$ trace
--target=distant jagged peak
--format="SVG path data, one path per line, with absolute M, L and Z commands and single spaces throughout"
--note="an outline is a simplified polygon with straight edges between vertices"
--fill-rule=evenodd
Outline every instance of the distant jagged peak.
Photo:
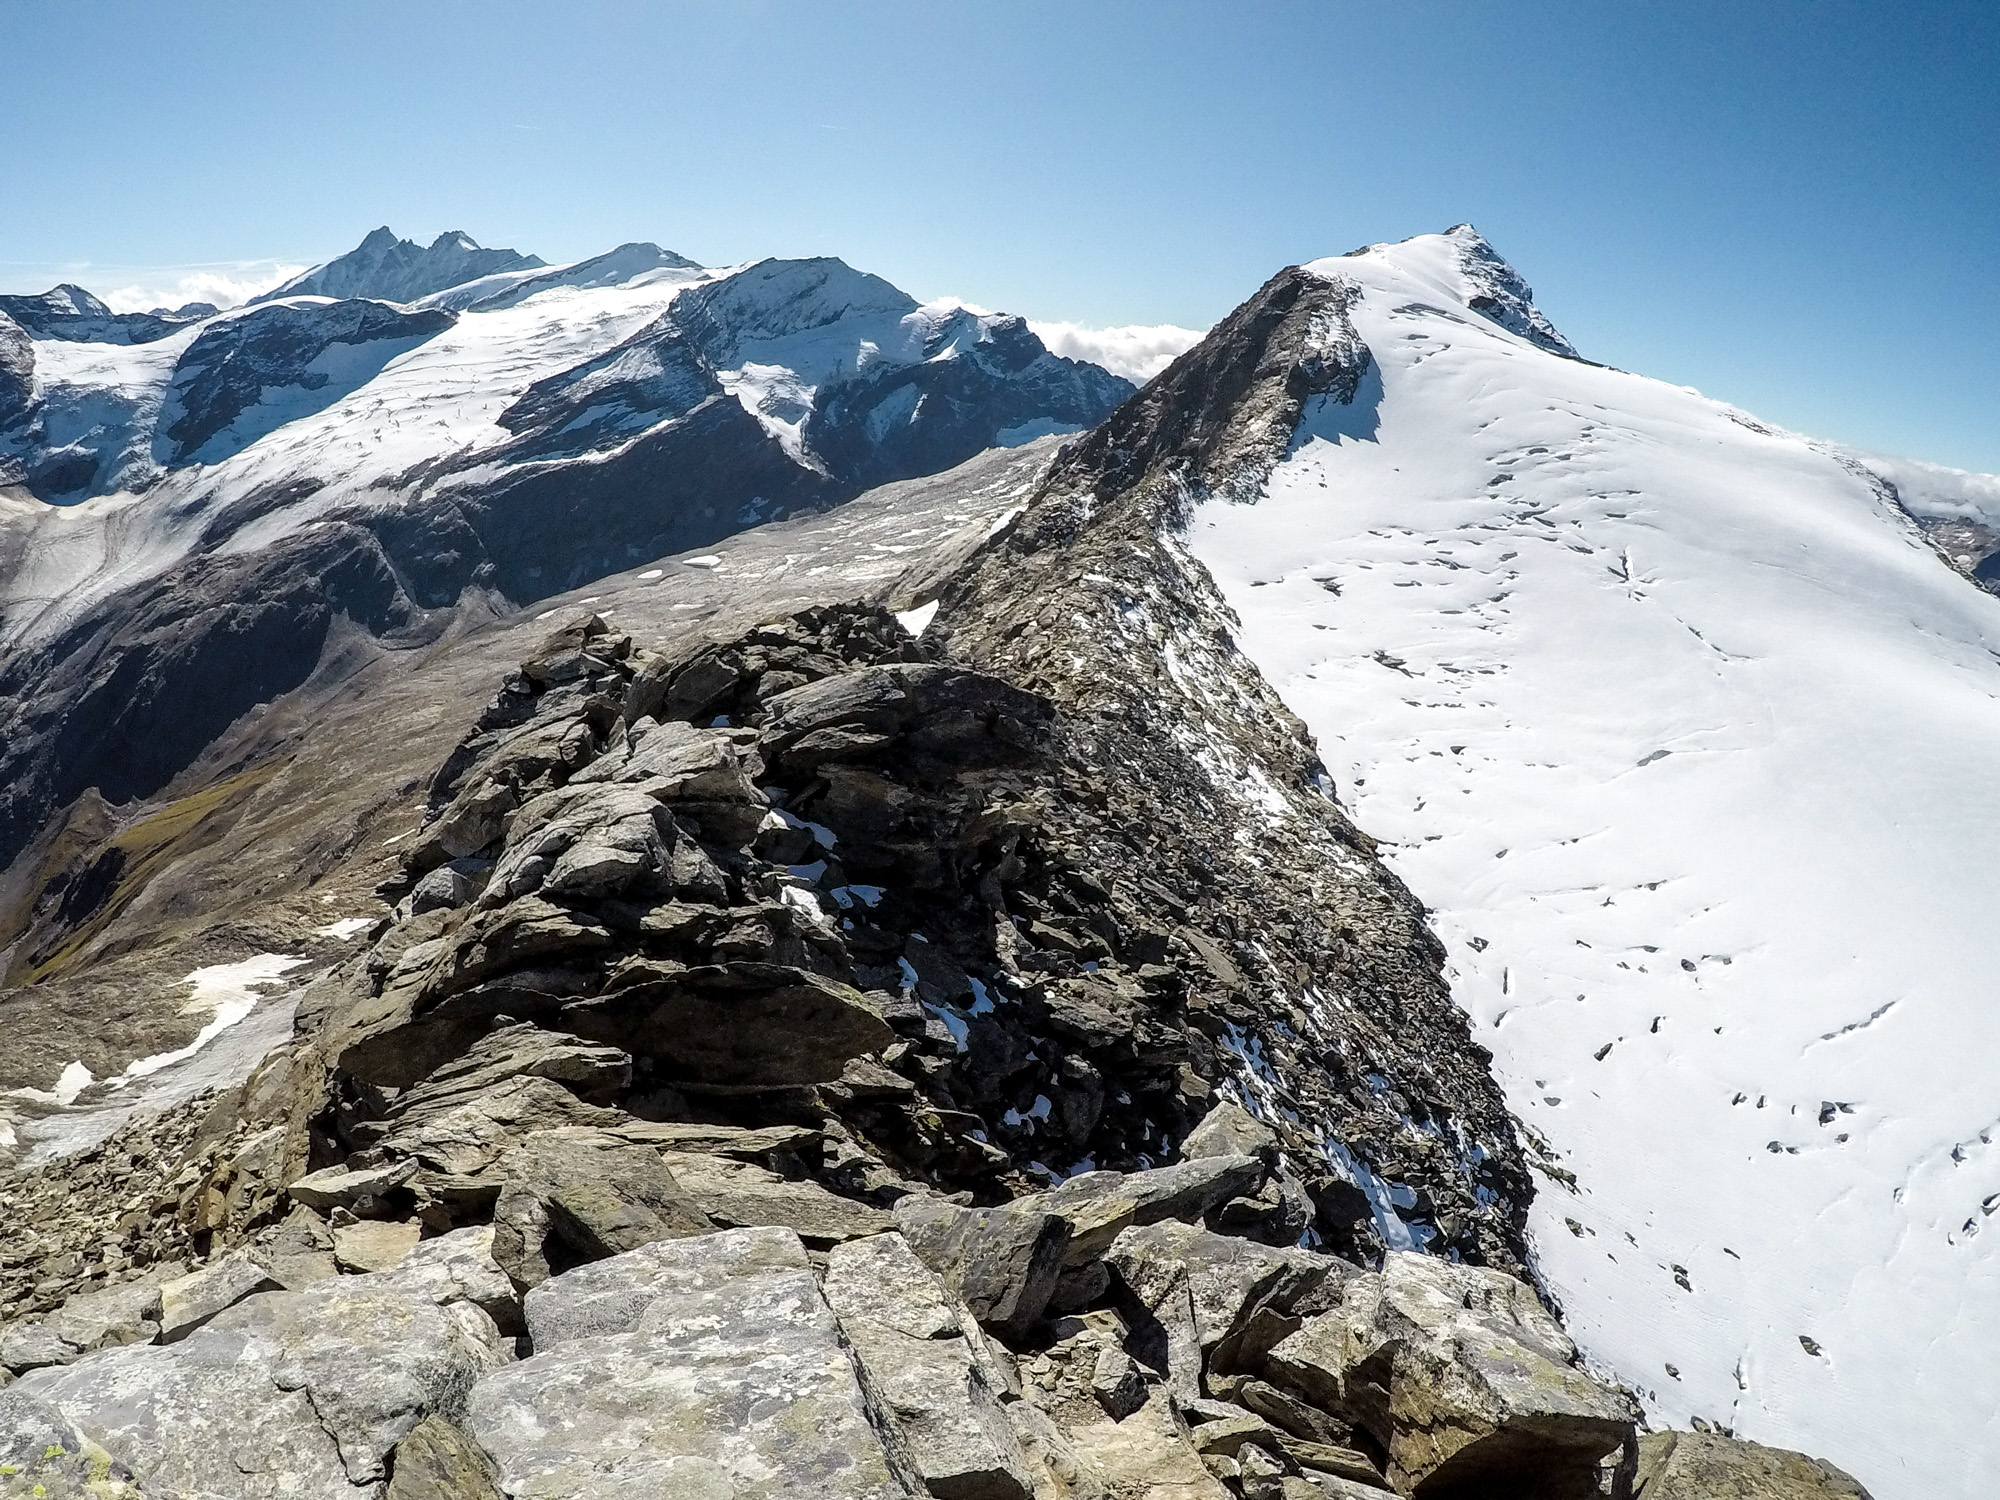
M 309 295 L 406 303 L 497 273 L 539 269 L 547 264 L 539 258 L 509 249 L 483 248 L 461 229 L 443 232 L 427 248 L 401 238 L 386 225 L 370 232 L 354 250 L 305 272 L 253 300 L 259 302 Z
M 1356 260 L 1372 260 L 1429 283 L 1434 288 L 1501 327 L 1547 351 L 1570 359 L 1582 357 L 1534 303 L 1532 287 L 1471 223 L 1460 223 L 1439 234 L 1418 235 L 1402 241 L 1371 244 L 1341 257 L 1311 263 L 1308 269 L 1329 275 L 1353 275 Z

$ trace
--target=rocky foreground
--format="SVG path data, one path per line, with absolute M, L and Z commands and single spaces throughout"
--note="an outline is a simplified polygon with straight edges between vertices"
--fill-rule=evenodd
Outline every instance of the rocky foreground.
M 651 654 L 593 617 L 559 629 L 503 688 L 431 786 L 431 809 L 368 950 L 307 990 L 297 1036 L 243 1085 L 5 1187 L 15 1231 L 0 1262 L 10 1320 L 0 1328 L 0 1495 L 233 1497 L 936 1496 L 943 1500 L 1169 1497 L 1857 1497 L 1862 1489 L 1824 1464 L 1713 1434 L 1642 1434 L 1632 1396 L 1594 1377 L 1519 1269 L 1504 1218 L 1483 1237 L 1494 1266 L 1388 1248 L 1368 1194 L 1310 1159 L 1294 1110 L 1256 1119 L 1255 1052 L 1230 1010 L 1232 960 L 1192 926 L 1164 927 L 1102 885 L 1045 806 L 1061 741 L 1049 699 L 935 655 L 879 607 L 816 609 L 679 657 Z M 127 1197 L 123 1218 L 65 1219 L 66 1194 Z

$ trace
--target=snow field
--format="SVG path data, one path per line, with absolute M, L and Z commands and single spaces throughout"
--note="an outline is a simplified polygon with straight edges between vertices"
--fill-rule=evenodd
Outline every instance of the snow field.
M 1344 799 L 1435 917 L 1464 1003 L 1518 1114 L 1579 1184 L 1544 1180 L 1532 1221 L 1540 1268 L 1588 1355 L 1641 1391 L 1656 1420 L 1685 1427 L 1695 1417 L 1841 1463 L 1883 1499 L 1991 1493 L 2000 1476 L 2000 1234 L 1981 1232 L 2000 1200 L 2000 1094 L 1990 1068 L 2000 1037 L 1990 975 L 2000 814 L 2000 604 L 1945 569 L 1877 482 L 1848 458 L 1682 389 L 1556 357 L 1472 313 L 1450 238 L 1433 236 L 1312 267 L 1360 284 L 1352 315 L 1378 366 L 1353 405 L 1311 411 L 1260 502 L 1203 506 L 1189 540 L 1242 620 L 1241 644 L 1315 733 Z

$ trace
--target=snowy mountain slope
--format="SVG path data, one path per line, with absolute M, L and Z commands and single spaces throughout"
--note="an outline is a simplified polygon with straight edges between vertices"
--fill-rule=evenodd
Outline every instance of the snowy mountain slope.
M 539 258 L 506 249 L 484 249 L 461 231 L 445 231 L 428 248 L 398 237 L 386 225 L 371 232 L 354 250 L 304 272 L 251 301 L 266 302 L 301 296 L 322 296 L 337 299 L 356 297 L 406 303 L 477 279 L 507 272 L 532 271 L 546 265 Z
M 820 502 L 860 485 L 948 467 L 989 445 L 1090 425 L 1131 389 L 1095 367 L 1050 356 L 1017 319 L 919 306 L 903 292 L 832 260 L 785 261 L 711 272 L 650 246 L 627 246 L 589 263 L 472 281 L 477 307 L 454 313 L 441 298 L 399 313 L 376 302 L 296 299 L 238 309 L 139 348 L 33 340 L 6 357 L 0 404 L 26 410 L 0 436 L 0 460 L 44 498 L 64 500 L 145 490 L 143 508 L 119 501 L 39 518 L 26 567 L 0 584 L 1 635 L 59 628 L 102 597 L 205 547 L 255 547 L 344 505 L 406 509 L 550 488 L 552 458 L 589 465 L 570 488 L 629 491 L 662 429 L 689 419 L 696 399 L 655 408 L 629 377 L 671 343 L 704 363 L 700 400 L 727 394 L 772 438 L 772 459 L 803 471 L 780 482 Z M 744 505 L 767 502 L 751 520 L 777 513 L 777 498 L 756 485 L 711 507 L 710 529 L 733 527 Z M 615 390 L 546 424 L 559 389 L 588 395 L 607 379 Z M 691 287 L 702 291 L 675 319 L 663 317 Z M 891 384 L 901 407 L 880 409 Z M 501 587 L 534 587 L 518 573 Z M 822 429 L 829 458 L 813 450 Z
M 208 303 L 191 303 L 175 311 L 116 313 L 96 296 L 73 284 L 62 284 L 38 296 L 0 296 L 0 317 L 17 324 L 33 338 L 70 342 L 141 344 L 169 336 L 187 324 L 213 314 L 218 310 Z
M 1240 643 L 1312 730 L 1360 825 L 1387 842 L 1395 869 L 1433 909 L 1467 1008 L 1515 1108 L 1576 1183 L 1545 1182 L 1531 1220 L 1542 1272 L 1585 1350 L 1641 1390 L 1657 1419 L 1707 1422 L 1833 1458 L 1884 1500 L 1991 1494 L 2000 1483 L 2000 1240 L 1987 1217 L 2000 1203 L 1992 959 L 2000 833 L 2000 605 L 1939 564 L 1886 483 L 1858 461 L 1685 390 L 1574 360 L 1484 242 L 1466 228 L 1308 266 L 1351 287 L 1346 314 L 1374 357 L 1351 399 L 1312 397 L 1285 456 L 1241 504 L 1215 498 L 1194 511 L 1187 539 L 1241 618 Z
M 604 253 L 572 264 L 498 272 L 458 284 L 419 299 L 421 306 L 463 310 L 490 311 L 515 305 L 529 297 L 558 286 L 597 287 L 629 285 L 652 272 L 702 271 L 700 264 L 649 242 L 631 242 Z
M 2000 476 L 1978 474 L 1929 463 L 1850 451 L 1848 456 L 1894 486 L 1900 504 L 1916 521 L 1929 542 L 1947 564 L 1991 593 L 2000 594 Z
M 0 527 L 0 861 L 10 860 L 52 813 L 91 785 L 119 798 L 149 794 L 238 715 L 305 679 L 339 617 L 379 632 L 432 632 L 469 590 L 489 605 L 525 604 L 658 556 L 706 546 L 757 522 L 833 506 L 880 482 L 940 472 L 988 448 L 1093 425 L 1133 389 L 1097 367 L 1052 356 L 1018 319 L 916 300 L 831 258 L 704 271 L 651 246 L 628 246 L 580 266 L 483 278 L 468 308 L 301 296 L 239 308 L 138 346 L 11 338 L 0 342 L 0 405 L 19 414 L 0 430 L 0 481 L 75 504 L 9 506 Z

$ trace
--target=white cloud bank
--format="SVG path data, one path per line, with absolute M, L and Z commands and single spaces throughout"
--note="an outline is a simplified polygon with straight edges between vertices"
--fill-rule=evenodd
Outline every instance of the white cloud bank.
M 2000 475 L 1983 474 L 1922 461 L 1856 451 L 1853 455 L 1878 474 L 1897 486 L 1903 505 L 1914 514 L 1928 519 L 1973 521 L 2000 528 Z
M 1160 373 L 1176 358 L 1205 337 L 1205 331 L 1164 324 L 1097 328 L 1066 322 L 1032 322 L 1028 325 L 1051 351 L 1063 357 L 1090 361 L 1142 385 Z
M 115 312 L 147 311 L 162 307 L 173 309 L 191 302 L 208 302 L 220 308 L 234 307 L 304 271 L 305 265 L 272 261 L 250 261 L 191 267 L 134 268 L 130 267 L 103 268 L 130 279 L 118 286 L 101 290 L 91 286 L 85 275 L 65 277 L 95 292 Z

